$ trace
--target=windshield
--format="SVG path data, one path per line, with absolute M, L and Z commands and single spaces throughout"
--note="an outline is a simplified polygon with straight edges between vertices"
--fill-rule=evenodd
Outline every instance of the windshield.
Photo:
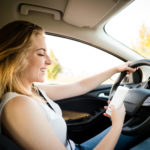
M 150 18 L 149 13 L 150 15 L 150 0 L 135 0 L 134 2 L 127 7 L 112 19 L 105 25 L 105 30 L 107 34 L 108 34 L 118 41 L 146 58 L 150 58 Z

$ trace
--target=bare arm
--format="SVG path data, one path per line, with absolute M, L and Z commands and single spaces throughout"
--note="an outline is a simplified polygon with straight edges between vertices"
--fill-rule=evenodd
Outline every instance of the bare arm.
M 121 133 L 122 128 L 124 120 L 125 114 L 125 108 L 123 104 L 119 109 L 115 109 L 112 105 L 111 107 L 112 113 L 112 118 L 111 116 L 112 122 L 112 127 L 108 133 L 102 140 L 95 148 L 94 150 L 101 150 L 99 149 L 106 150 L 113 150 L 115 147 Z M 107 116 L 106 113 L 105 115 Z
M 121 132 L 121 128 L 117 127 L 112 127 L 108 133 L 96 147 L 94 150 L 113 150 L 114 149 L 117 142 L 119 138 Z
M 42 111 L 36 103 L 25 98 L 21 96 L 20 96 L 18 97 L 17 97 L 12 100 L 5 106 L 3 114 L 3 123 L 8 131 L 12 137 L 23 149 L 32 150 L 42 150 L 40 149 L 49 150 L 49 149 L 53 150 L 60 149 L 58 150 L 63 150 L 67 149 L 64 146 L 57 137 L 50 126 L 47 119 Z M 122 106 L 122 109 L 117 110 L 113 109 L 112 110 L 112 128 L 109 132 L 103 139 L 96 147 L 95 150 L 103 149 L 104 150 L 111 150 L 114 148 L 117 141 L 120 135 L 125 113 Z M 15 122 L 14 120 L 15 117 Z
M 54 150 L 58 149 L 60 150 L 64 150 L 66 149 L 59 139 L 57 137 L 53 131 L 45 115 L 41 109 L 36 102 L 30 100 L 25 97 L 21 96 L 15 98 L 7 103 L 4 109 L 3 116 L 3 123 L 8 131 L 12 137 L 23 149 L 30 150 Z
M 77 96 L 84 94 L 95 88 L 103 82 L 109 78 L 114 74 L 118 72 L 125 71 L 123 70 L 128 70 L 129 72 L 133 72 L 136 70 L 128 67 L 126 63 L 125 65 L 119 66 L 94 75 L 82 80 L 72 84 L 60 85 L 38 85 L 38 87 L 44 90 L 48 96 L 49 97 L 54 100 L 56 100 L 66 98 Z

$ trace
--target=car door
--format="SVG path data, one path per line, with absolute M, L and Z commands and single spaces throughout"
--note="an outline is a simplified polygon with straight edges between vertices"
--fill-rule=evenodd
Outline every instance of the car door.
M 46 40 L 50 56 L 52 60 L 52 64 L 48 67 L 47 83 L 52 84 L 65 84 L 75 82 L 98 72 L 102 72 L 114 66 L 122 64 L 126 61 L 112 54 L 110 54 L 99 48 L 95 48 L 94 46 L 71 39 L 67 39 L 66 37 L 54 36 L 47 33 Z M 106 128 L 111 125 L 111 120 L 103 115 L 105 111 L 104 106 L 107 105 L 107 101 L 109 98 L 110 89 L 117 78 L 119 74 L 116 74 L 107 80 L 96 88 L 86 94 L 57 101 L 63 111 L 63 116 L 67 123 L 69 136 L 71 139 L 77 143 L 81 143 L 97 134 L 102 131 Z M 141 81 L 140 71 L 139 71 L 133 75 L 127 76 L 124 80 L 122 84 L 127 83 L 137 83 Z

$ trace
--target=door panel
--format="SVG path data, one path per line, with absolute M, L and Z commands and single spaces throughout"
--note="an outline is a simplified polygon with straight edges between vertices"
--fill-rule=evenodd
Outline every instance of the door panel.
M 63 111 L 63 116 L 66 121 L 68 127 L 68 131 L 69 137 L 70 138 L 77 143 L 79 143 L 83 142 L 88 139 L 94 136 L 102 131 L 107 127 L 111 125 L 111 123 L 110 119 L 104 116 L 103 113 L 105 112 L 104 107 L 107 103 L 109 93 L 111 86 L 112 85 L 102 85 L 97 88 L 84 95 L 79 96 L 66 99 L 60 100 L 57 102 L 60 106 Z M 104 95 L 106 96 L 101 96 Z

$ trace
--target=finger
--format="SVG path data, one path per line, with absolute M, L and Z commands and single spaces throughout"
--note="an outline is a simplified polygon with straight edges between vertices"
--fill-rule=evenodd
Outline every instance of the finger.
M 136 71 L 136 69 L 132 70 L 127 70 L 127 74 L 128 74 L 132 73 Z
M 126 69 L 130 72 L 135 72 L 136 70 L 136 68 L 127 67 Z
M 108 107 L 109 106 L 104 106 L 104 109 L 107 109 Z
M 107 103 L 110 104 L 110 100 L 108 100 Z
M 103 115 L 110 118 L 111 116 L 106 113 L 103 113 Z
M 127 67 L 129 68 L 126 68 L 130 71 L 128 72 L 132 71 L 130 72 L 135 72 L 138 68 L 139 67 L 133 68 L 128 66 L 132 63 L 133 62 L 129 61 L 127 63 Z

